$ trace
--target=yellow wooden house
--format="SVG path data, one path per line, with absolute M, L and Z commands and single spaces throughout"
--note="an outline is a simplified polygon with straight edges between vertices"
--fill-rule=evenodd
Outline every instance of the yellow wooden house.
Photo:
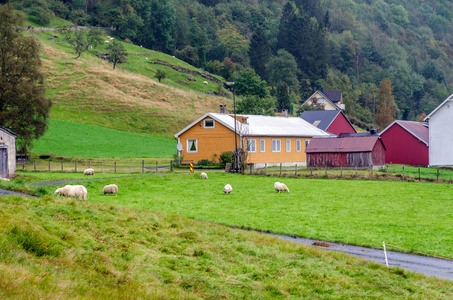
M 326 137 L 331 135 L 298 117 L 279 117 L 255 115 L 236 115 L 236 122 L 233 114 L 219 113 L 206 113 L 174 136 L 178 141 L 178 154 L 186 160 L 196 162 L 200 160 L 218 160 L 221 153 L 226 151 L 245 150 L 247 163 L 259 167 L 277 165 L 290 166 L 296 164 L 300 166 L 306 165 L 305 147 L 313 137 Z

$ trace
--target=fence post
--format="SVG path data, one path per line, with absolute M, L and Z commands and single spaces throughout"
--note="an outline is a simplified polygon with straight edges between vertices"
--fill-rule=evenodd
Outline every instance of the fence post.
M 389 168 L 387 164 L 387 166 L 386 177 L 388 180 L 388 170 Z
M 357 179 L 357 166 L 355 166 L 355 176 Z
M 36 171 L 36 160 L 34 160 L 34 171 Z
M 75 172 L 77 172 L 77 160 L 75 160 Z
M 130 173 L 132 173 L 132 161 L 130 158 Z
M 373 177 L 373 166 L 371 166 L 371 180 Z
M 310 175 L 312 178 L 312 167 L 310 167 Z
M 327 177 L 327 165 L 326 163 L 325 170 L 325 177 Z
M 340 166 L 340 178 L 342 178 L 342 166 Z
M 144 160 L 142 160 L 142 173 L 144 173 Z
M 22 162 L 22 170 L 24 170 L 25 166 L 25 159 L 23 159 Z
M 250 164 L 250 176 L 252 174 L 253 164 Z
M 49 172 L 51 168 L 50 165 L 51 163 L 49 159 L 48 166 L 48 170 Z
M 101 166 L 101 173 L 103 173 L 103 159 L 102 157 Z
M 437 181 L 439 181 L 439 168 L 437 171 Z
M 116 160 L 114 163 L 114 173 L 116 173 L 117 168 L 116 164 Z
M 64 168 L 63 167 L 63 161 L 61 161 L 61 171 L 62 173 Z
M 88 161 L 88 168 L 91 168 L 91 161 Z
M 420 168 L 418 168 L 419 177 L 419 181 L 421 181 L 420 170 Z
M 267 167 L 267 163 L 265 163 L 264 174 L 265 175 L 266 175 Z
M 295 175 L 297 178 L 297 164 L 295 164 Z
M 158 162 L 156 160 L 156 169 L 155 171 L 157 174 L 158 170 Z
M 173 160 L 171 160 L 170 163 L 170 172 L 174 171 L 173 170 Z
M 404 182 L 405 178 L 404 165 L 402 171 L 403 169 L 402 177 L 402 179 Z
M 280 177 L 282 173 L 282 163 L 280 163 Z

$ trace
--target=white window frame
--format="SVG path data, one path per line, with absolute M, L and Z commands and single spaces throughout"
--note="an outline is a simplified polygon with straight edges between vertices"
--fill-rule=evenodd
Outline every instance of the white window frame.
M 250 153 L 255 153 L 256 151 L 256 139 L 248 139 L 246 140 L 247 152 Z
M 310 142 L 310 140 L 308 139 L 306 140 L 305 141 L 305 150 L 306 150 Z
M 286 139 L 286 152 L 291 152 L 291 141 L 290 139 Z
M 281 152 L 281 140 L 279 139 L 272 139 L 272 152 Z
M 265 152 L 265 139 L 260 139 L 260 152 Z
M 296 141 L 296 152 L 301 152 L 301 141 L 302 140 L 298 139 Z
M 209 129 L 215 128 L 215 120 L 213 119 L 205 119 L 204 122 L 204 128 Z M 212 126 L 206 126 L 206 121 L 212 121 Z
M 196 139 L 188 139 L 186 140 L 187 148 L 186 147 L 187 151 L 185 152 L 190 153 L 197 153 L 198 151 L 198 140 Z M 196 149 L 195 151 L 191 151 L 190 148 L 190 141 L 195 141 L 195 145 Z

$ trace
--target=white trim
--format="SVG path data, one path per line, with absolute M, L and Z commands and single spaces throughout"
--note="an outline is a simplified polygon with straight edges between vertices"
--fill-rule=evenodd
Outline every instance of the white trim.
M 247 152 L 250 153 L 256 153 L 256 139 L 248 139 L 246 140 Z M 249 145 L 253 147 L 250 147 L 255 150 L 249 150 Z
M 427 121 L 431 118 L 433 114 L 437 112 L 447 101 L 448 103 L 448 101 L 453 99 L 453 94 L 452 94 L 433 110 L 429 115 L 425 117 L 423 121 Z
M 204 128 L 207 129 L 211 129 L 215 128 L 215 120 L 213 119 L 204 119 Z M 212 121 L 212 126 L 206 126 L 206 121 Z
M 186 153 L 198 153 L 198 139 L 186 139 L 186 144 L 187 146 Z M 196 149 L 197 150 L 193 151 L 190 150 L 189 141 L 195 141 L 195 145 Z
M 301 152 L 301 141 L 302 140 L 298 139 L 296 141 L 296 152 Z
M 263 152 L 264 154 L 265 150 L 265 139 L 260 139 L 260 152 Z
M 286 139 L 285 144 L 286 148 L 286 152 L 291 152 L 291 141 L 290 139 Z M 289 148 L 288 146 L 289 143 Z
M 383 134 L 390 128 L 395 124 L 399 124 L 398 125 L 409 133 L 418 140 L 423 143 L 427 146 L 429 146 L 428 142 L 426 142 L 416 135 L 411 131 L 398 121 L 400 120 L 396 120 L 388 126 L 381 132 L 379 134 L 380 137 Z M 405 122 L 418 123 L 424 126 L 421 122 L 411 121 L 402 121 Z M 429 131 L 428 132 L 428 138 L 429 136 Z M 428 130 L 429 130 L 429 126 L 428 125 Z
M 272 139 L 272 152 L 281 152 L 281 140 L 279 139 Z M 274 140 L 275 142 L 275 146 L 279 145 L 278 146 L 277 148 L 276 146 L 274 150 Z

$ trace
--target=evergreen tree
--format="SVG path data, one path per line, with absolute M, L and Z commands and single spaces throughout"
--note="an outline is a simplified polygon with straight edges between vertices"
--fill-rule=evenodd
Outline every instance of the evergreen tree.
M 276 56 L 271 58 L 267 66 L 267 71 L 269 79 L 269 84 L 275 87 L 282 83 L 286 83 L 289 87 L 291 91 L 299 90 L 299 83 L 297 75 L 298 73 L 298 69 L 297 64 L 294 58 L 290 53 L 283 49 L 279 49 Z
M 380 83 L 378 95 L 377 107 L 376 108 L 375 122 L 378 126 L 380 131 L 386 127 L 393 122 L 396 115 L 396 105 L 394 101 L 394 97 L 392 95 L 392 89 L 391 82 L 388 78 L 384 78 Z
M 264 32 L 261 26 L 258 26 L 251 38 L 250 43 L 248 54 L 249 54 L 250 64 L 254 69 L 257 74 L 263 79 L 267 80 L 266 64 L 269 60 L 270 56 L 270 50 L 267 39 L 264 34 Z
M 296 13 L 296 9 L 293 2 L 289 1 L 288 1 L 285 6 L 283 10 L 282 16 L 280 20 L 278 38 L 277 49 L 285 49 L 289 51 L 290 45 L 290 38 L 291 36 L 289 30 L 292 20 Z
M 281 83 L 277 88 L 277 106 L 279 110 L 288 109 L 288 110 L 292 115 L 293 111 L 293 107 L 290 95 L 288 85 L 285 83 Z

